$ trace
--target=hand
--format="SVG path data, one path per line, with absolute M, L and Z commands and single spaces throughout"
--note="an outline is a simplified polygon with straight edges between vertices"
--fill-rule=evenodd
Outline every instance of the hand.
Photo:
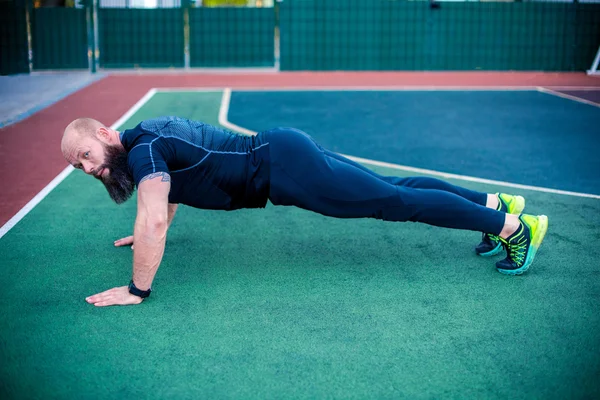
M 134 247 L 133 242 L 134 238 L 133 236 L 129 236 L 124 238 L 116 240 L 114 243 L 115 246 L 118 247 L 129 245 L 131 245 L 131 248 L 133 251 Z
M 103 306 L 118 305 L 131 305 L 140 304 L 143 300 L 142 298 L 131 294 L 127 285 L 121 287 L 117 287 L 100 293 L 86 298 L 86 301 L 89 303 L 99 307 Z

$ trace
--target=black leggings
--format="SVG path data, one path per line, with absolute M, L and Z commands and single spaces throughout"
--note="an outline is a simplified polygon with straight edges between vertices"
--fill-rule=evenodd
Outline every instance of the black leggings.
M 292 205 L 328 216 L 340 218 L 374 218 L 390 221 L 410 221 L 450 228 L 471 230 L 499 235 L 504 225 L 505 214 L 486 207 L 487 194 L 459 187 L 437 179 L 426 177 L 399 178 L 382 176 L 340 155 L 324 149 L 305 133 L 294 128 L 278 128 L 258 134 L 269 144 L 271 170 L 269 198 L 274 205 Z

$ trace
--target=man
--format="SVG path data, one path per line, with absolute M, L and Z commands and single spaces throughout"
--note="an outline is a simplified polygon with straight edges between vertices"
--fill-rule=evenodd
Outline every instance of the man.
M 511 275 L 521 274 L 528 269 L 547 231 L 548 217 L 520 214 L 526 204 L 522 197 L 505 194 L 486 194 L 455 186 L 440 180 L 424 177 L 409 178 L 383 177 L 350 160 L 322 148 L 307 134 L 293 128 L 279 128 L 259 133 L 255 136 L 243 136 L 199 122 L 175 117 L 163 117 L 142 122 L 133 129 L 117 132 L 92 119 L 81 118 L 70 123 L 65 130 L 61 145 L 63 155 L 69 163 L 102 181 L 114 201 L 119 204 L 129 199 L 137 185 L 138 206 L 133 236 L 115 241 L 116 246 L 135 244 L 132 280 L 128 286 L 118 287 L 87 298 L 88 302 L 97 306 L 139 304 L 150 294 L 152 282 L 163 256 L 167 230 L 180 203 L 197 208 L 227 210 L 265 207 L 268 199 L 275 205 L 291 205 L 337 218 L 374 218 L 390 221 L 413 221 L 443 227 L 483 232 L 483 240 L 475 249 L 480 256 L 492 256 L 505 248 L 508 256 L 495 264 L 499 272 Z

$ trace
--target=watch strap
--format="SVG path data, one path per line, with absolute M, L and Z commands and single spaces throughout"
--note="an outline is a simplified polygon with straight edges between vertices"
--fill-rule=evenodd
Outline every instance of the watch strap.
M 152 290 L 150 287 L 149 289 L 144 291 L 137 288 L 134 283 L 132 279 L 128 286 L 129 290 L 129 293 L 142 298 L 146 298 L 150 296 Z

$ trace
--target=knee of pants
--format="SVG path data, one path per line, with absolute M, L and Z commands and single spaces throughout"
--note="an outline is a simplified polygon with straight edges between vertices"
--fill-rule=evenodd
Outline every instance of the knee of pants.
M 336 202 L 335 207 L 330 207 L 329 209 L 335 208 L 337 213 L 341 214 L 347 218 L 372 218 L 386 221 L 401 222 L 410 221 L 415 218 L 415 208 L 406 205 L 397 195 L 391 197 L 368 200 L 357 203 L 353 202 L 344 203 Z
M 389 221 L 400 222 L 415 221 L 415 216 L 413 212 L 409 207 L 403 206 L 388 206 L 378 210 L 373 217 L 380 220 Z

